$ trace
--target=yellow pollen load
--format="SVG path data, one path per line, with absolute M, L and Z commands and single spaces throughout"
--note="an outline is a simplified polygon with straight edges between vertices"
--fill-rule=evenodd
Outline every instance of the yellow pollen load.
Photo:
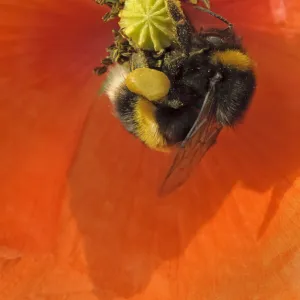
M 134 93 L 142 96 L 151 101 L 158 101 L 165 97 L 168 93 L 171 85 L 169 80 L 167 76 L 162 72 L 153 69 L 147 68 L 138 68 L 127 75 L 126 80 L 126 85 L 129 90 Z

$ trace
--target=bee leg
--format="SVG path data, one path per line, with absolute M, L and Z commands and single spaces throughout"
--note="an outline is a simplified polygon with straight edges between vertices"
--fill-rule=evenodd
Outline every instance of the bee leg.
M 132 71 L 138 68 L 148 68 L 149 66 L 147 59 L 147 58 L 144 51 L 139 50 L 131 55 L 129 62 L 130 62 L 130 70 Z
M 192 27 L 189 23 L 182 10 L 180 6 L 180 2 L 177 0 L 165 0 L 166 6 L 168 10 L 170 16 L 176 24 L 176 33 L 178 41 L 179 44 L 182 49 L 186 55 L 188 55 L 190 46 L 190 42 L 192 33 Z
M 170 79 L 175 79 L 176 76 L 183 65 L 186 58 L 186 56 L 182 51 L 178 50 L 174 50 L 172 51 L 167 53 L 165 56 L 162 68 L 162 71 L 167 74 Z

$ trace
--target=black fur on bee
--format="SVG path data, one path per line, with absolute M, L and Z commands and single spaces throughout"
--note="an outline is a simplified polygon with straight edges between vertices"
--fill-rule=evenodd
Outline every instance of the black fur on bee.
M 127 74 L 137 68 L 145 67 L 156 69 L 167 75 L 171 83 L 171 87 L 167 96 L 159 101 L 152 102 L 142 97 L 129 91 L 125 84 L 125 76 L 119 85 L 108 83 L 107 88 L 108 94 L 115 94 L 113 101 L 117 115 L 125 128 L 151 148 L 158 149 L 169 147 L 184 141 L 187 135 L 192 128 L 203 105 L 213 78 L 217 74 L 221 75 L 214 87 L 213 100 L 214 106 L 212 116 L 220 126 L 234 126 L 242 120 L 250 104 L 256 85 L 254 70 L 254 65 L 243 46 L 240 38 L 236 36 L 231 24 L 222 17 L 211 12 L 229 26 L 224 30 L 213 28 L 197 32 L 192 26 L 180 9 L 170 0 L 168 0 L 170 13 L 173 19 L 178 21 L 177 26 L 177 32 L 178 38 L 176 43 L 158 55 L 147 51 L 139 50 L 131 55 L 129 63 L 122 66 L 123 72 Z M 140 117 L 143 113 L 148 119 L 144 119 Z M 153 131 L 147 134 L 148 129 Z M 148 134 L 154 137 L 149 139 Z M 143 104 L 139 105 L 141 100 Z
M 253 62 L 243 47 L 241 38 L 235 34 L 232 24 L 222 17 L 206 9 L 199 8 L 226 23 L 228 27 L 223 30 L 215 28 L 203 29 L 197 32 L 173 0 L 166 0 L 171 17 L 176 21 L 177 40 L 170 47 L 159 53 L 155 53 L 138 49 L 130 55 L 125 63 L 119 64 L 109 70 L 108 79 L 105 84 L 105 89 L 114 107 L 116 115 L 126 130 L 135 136 L 150 148 L 161 151 L 165 151 L 174 146 L 179 146 L 172 164 L 160 189 L 160 194 L 164 195 L 172 191 L 186 181 L 195 166 L 216 142 L 217 138 L 223 127 L 232 127 L 242 121 L 251 102 L 256 86 L 256 80 Z M 141 93 L 135 93 L 131 91 L 126 83 L 126 77 L 138 68 L 144 68 L 155 69 L 164 73 L 170 81 L 170 88 L 168 93 L 158 101 L 151 101 Z

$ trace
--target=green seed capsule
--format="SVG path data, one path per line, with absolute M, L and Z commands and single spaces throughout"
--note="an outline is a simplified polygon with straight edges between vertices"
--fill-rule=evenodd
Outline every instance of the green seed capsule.
M 159 51 L 169 46 L 176 38 L 176 30 L 174 22 L 170 17 L 166 5 L 165 0 L 126 0 L 124 8 L 119 14 L 120 18 L 119 25 L 127 36 L 140 48 L 144 50 L 151 50 Z

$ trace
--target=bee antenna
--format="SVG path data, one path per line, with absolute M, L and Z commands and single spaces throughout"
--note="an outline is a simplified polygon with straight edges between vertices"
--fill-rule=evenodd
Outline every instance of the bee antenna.
M 220 20 L 226 24 L 228 25 L 228 29 L 232 29 L 233 25 L 232 23 L 231 23 L 226 19 L 220 15 L 215 13 L 210 10 L 200 6 L 195 6 L 195 8 L 203 12 L 205 12 L 216 18 Z

